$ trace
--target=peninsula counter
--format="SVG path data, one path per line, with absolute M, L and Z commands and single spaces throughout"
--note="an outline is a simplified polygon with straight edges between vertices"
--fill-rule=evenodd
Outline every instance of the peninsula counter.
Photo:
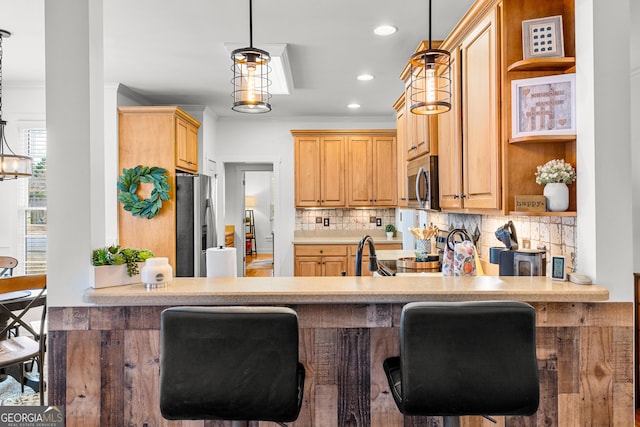
M 402 305 L 412 301 L 522 300 L 533 304 L 537 314 L 537 343 L 541 390 L 540 410 L 532 417 L 505 417 L 500 425 L 561 426 L 633 425 L 633 304 L 608 302 L 608 290 L 596 285 L 583 286 L 536 277 L 485 277 L 471 278 L 431 277 L 332 277 L 218 278 L 179 278 L 166 288 L 148 290 L 141 284 L 99 289 L 87 289 L 82 298 L 92 306 L 72 307 L 51 307 L 49 311 L 49 405 L 66 405 L 67 426 L 136 426 L 183 425 L 209 427 L 231 426 L 231 423 L 194 421 L 182 424 L 163 420 L 158 410 L 159 334 L 160 312 L 166 307 L 180 305 L 286 305 L 298 312 L 300 328 L 300 360 L 306 367 L 305 395 L 300 418 L 289 425 L 306 427 L 359 426 L 395 427 L 439 424 L 437 418 L 403 417 L 398 411 L 389 390 L 382 367 L 383 359 L 398 354 L 398 327 Z M 485 425 L 479 417 L 463 417 L 462 425 L 467 427 Z

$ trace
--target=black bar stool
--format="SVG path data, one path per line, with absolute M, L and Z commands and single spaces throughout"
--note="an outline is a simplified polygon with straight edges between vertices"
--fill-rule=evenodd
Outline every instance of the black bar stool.
M 298 359 L 298 322 L 295 310 L 279 307 L 177 307 L 164 310 L 161 315 L 160 338 L 160 407 L 163 417 L 172 420 L 232 420 L 234 426 L 247 425 L 248 420 L 272 421 L 280 424 L 293 421 L 298 417 L 302 401 L 305 371 Z
M 444 426 L 459 427 L 459 415 L 480 415 L 490 419 L 489 415 L 531 415 L 536 412 L 539 404 L 539 383 L 536 353 L 535 324 L 535 309 L 527 303 L 510 301 L 491 301 L 487 302 L 431 302 L 409 303 L 403 307 L 400 324 L 400 356 L 387 359 L 383 365 L 393 397 L 400 411 L 406 415 L 433 416 L 444 416 Z

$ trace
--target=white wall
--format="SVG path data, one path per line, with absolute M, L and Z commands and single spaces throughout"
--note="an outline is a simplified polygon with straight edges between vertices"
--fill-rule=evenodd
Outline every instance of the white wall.
M 245 206 L 246 209 L 252 209 L 254 212 L 255 238 L 255 249 L 259 254 L 272 253 L 272 241 L 271 237 L 272 227 L 270 219 L 271 203 L 271 185 L 273 173 L 266 171 L 249 171 L 245 173 L 245 196 L 250 196 L 254 198 L 256 203 L 254 207 Z
M 630 3 L 631 8 L 630 21 L 635 24 L 631 26 L 630 48 L 631 56 L 631 127 L 631 152 L 633 180 L 633 217 L 634 269 L 635 272 L 640 272 L 640 166 L 640 126 L 640 89 L 640 24 L 640 1 L 631 0 Z
M 44 84 L 9 84 L 3 83 L 2 106 L 3 119 L 7 121 L 5 129 L 7 142 L 16 154 L 26 154 L 26 150 L 18 147 L 19 141 L 18 129 L 35 125 L 44 127 L 45 113 L 45 95 Z M 0 182 L 0 225 L 0 255 L 11 256 L 15 257 L 18 251 L 17 208 L 18 180 Z M 23 274 L 22 264 L 13 274 Z
M 219 119 L 215 141 L 216 161 L 223 163 L 274 163 L 274 178 L 276 179 L 274 191 L 274 207 L 275 211 L 274 230 L 275 235 L 274 250 L 274 274 L 281 276 L 293 276 L 293 243 L 295 220 L 293 152 L 293 138 L 289 130 L 296 129 L 355 129 L 378 128 L 395 128 L 395 116 L 390 114 L 389 120 L 348 117 L 342 118 L 283 120 L 243 115 L 239 113 L 237 119 Z M 234 221 L 230 218 L 224 220 L 230 224 Z M 277 108 L 277 103 L 273 102 L 273 108 Z

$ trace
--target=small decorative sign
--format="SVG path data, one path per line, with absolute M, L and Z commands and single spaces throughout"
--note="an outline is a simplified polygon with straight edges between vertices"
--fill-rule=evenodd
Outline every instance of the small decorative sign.
M 563 57 L 564 53 L 562 15 L 536 19 L 526 20 L 522 22 L 523 45 L 523 59 L 542 57 Z
M 546 200 L 545 196 L 541 195 L 515 195 L 515 211 L 528 212 L 546 212 Z
M 575 114 L 575 74 L 562 74 L 535 78 L 512 80 L 512 137 L 555 135 L 567 135 L 576 133 Z

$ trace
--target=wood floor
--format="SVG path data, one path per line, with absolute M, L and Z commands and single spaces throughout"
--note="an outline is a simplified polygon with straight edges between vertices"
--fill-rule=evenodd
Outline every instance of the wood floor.
M 253 254 L 251 255 L 247 255 L 246 260 L 246 277 L 273 277 L 273 258 L 272 254 Z M 271 260 L 271 262 L 267 261 Z

